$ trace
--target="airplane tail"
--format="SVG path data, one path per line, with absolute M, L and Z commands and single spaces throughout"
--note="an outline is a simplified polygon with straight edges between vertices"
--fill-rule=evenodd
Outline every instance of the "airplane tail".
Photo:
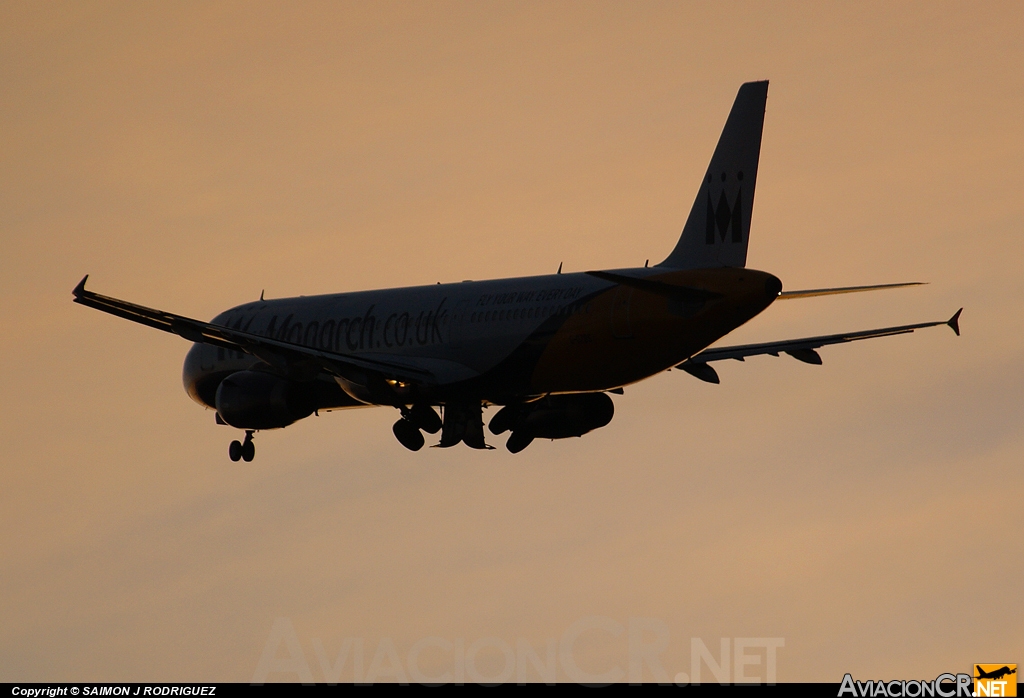
M 659 266 L 683 269 L 745 266 L 748 240 L 768 87 L 768 81 L 744 83 L 740 88 L 676 247 Z

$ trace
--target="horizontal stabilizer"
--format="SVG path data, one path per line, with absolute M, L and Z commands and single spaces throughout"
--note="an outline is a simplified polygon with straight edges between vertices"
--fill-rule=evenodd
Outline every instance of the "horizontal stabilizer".
M 906 287 L 922 285 L 926 285 L 926 282 L 906 282 L 902 283 L 845 287 L 790 291 L 780 293 L 778 299 L 782 300 L 844 294 Z

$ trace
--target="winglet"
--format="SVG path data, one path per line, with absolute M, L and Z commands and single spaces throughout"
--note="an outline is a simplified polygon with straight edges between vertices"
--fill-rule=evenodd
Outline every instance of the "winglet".
M 946 324 L 954 331 L 957 336 L 960 336 L 959 322 L 959 318 L 962 312 L 963 308 L 961 308 L 948 320 Z
M 73 291 L 73 295 L 77 298 L 81 297 L 81 296 L 85 290 L 85 285 L 88 278 L 88 274 L 83 277 L 83 278 Z

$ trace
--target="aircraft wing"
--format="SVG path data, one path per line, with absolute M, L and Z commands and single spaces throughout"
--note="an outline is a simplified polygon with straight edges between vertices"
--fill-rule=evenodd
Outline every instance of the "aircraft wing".
M 333 353 L 257 335 L 146 307 L 86 290 L 87 275 L 73 291 L 74 302 L 123 318 L 177 335 L 191 342 L 208 344 L 226 349 L 248 353 L 287 374 L 313 369 L 358 381 L 367 370 L 387 378 L 417 384 L 435 384 L 439 381 L 432 371 L 415 365 L 415 359 L 403 360 L 399 363 L 377 358 L 362 357 Z
M 921 323 L 854 332 L 755 344 L 731 346 L 706 349 L 677 367 L 706 382 L 719 383 L 717 372 L 707 363 L 714 361 L 729 359 L 743 361 L 747 356 L 766 355 L 778 356 L 782 352 L 807 363 L 819 365 L 823 362 L 815 350 L 824 346 L 880 337 L 909 333 L 919 329 L 941 325 L 947 325 L 959 336 L 959 319 L 962 307 L 948 320 Z

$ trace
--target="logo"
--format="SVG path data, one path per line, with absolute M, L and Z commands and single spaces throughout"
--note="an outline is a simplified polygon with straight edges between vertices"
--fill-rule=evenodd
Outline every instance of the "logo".
M 965 698 L 971 696 L 971 676 L 966 673 L 942 673 L 932 681 L 922 680 L 872 680 L 864 681 L 854 680 L 851 674 L 847 673 L 843 678 L 837 698 L 849 695 L 855 698 Z
M 724 190 L 720 193 L 716 206 L 713 202 L 711 191 L 711 177 L 709 176 L 706 194 L 706 245 L 716 245 L 716 230 L 722 242 L 726 241 L 728 235 L 731 231 L 731 242 L 738 243 L 743 242 L 743 226 L 742 187 L 737 191 L 735 203 L 730 205 L 728 196 Z M 736 177 L 740 182 L 743 178 L 743 173 L 739 172 Z M 726 174 L 722 173 L 722 181 L 726 181 Z
M 950 698 L 1009 697 L 1017 695 L 1016 664 L 975 664 L 973 676 L 965 673 L 944 673 L 930 681 L 920 680 L 862 681 L 856 680 L 848 673 L 844 675 L 837 697 L 850 696 L 857 698 Z
M 974 664 L 974 671 L 975 689 L 972 695 L 976 697 L 988 697 L 992 696 L 1007 697 L 1017 695 L 1016 664 Z

